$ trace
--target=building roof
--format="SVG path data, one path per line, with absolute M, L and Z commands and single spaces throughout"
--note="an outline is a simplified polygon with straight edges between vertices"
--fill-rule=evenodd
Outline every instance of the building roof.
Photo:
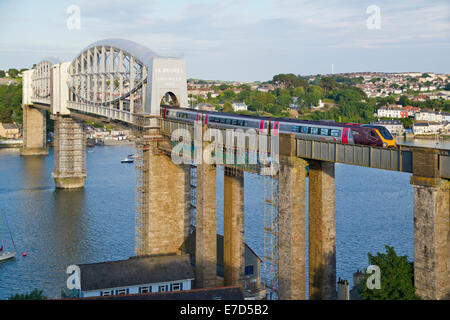
M 80 282 L 82 291 L 86 291 L 110 288 L 124 287 L 143 284 L 147 284 L 170 281 L 181 280 L 194 279 L 194 272 L 190 263 L 189 255 L 167 255 L 163 256 L 152 256 L 132 257 L 126 260 L 113 261 L 78 265 L 80 269 Z
M 180 249 L 182 251 L 187 253 L 194 257 L 196 252 L 196 247 L 195 243 L 196 235 L 196 230 L 194 230 L 188 237 L 185 241 Z M 224 264 L 223 260 L 224 256 L 223 252 L 224 248 L 224 236 L 219 234 L 218 233 L 216 237 L 217 245 L 217 265 L 221 266 L 225 265 Z M 260 262 L 262 262 L 261 258 L 245 243 L 245 248 L 249 250 Z
M 17 125 L 13 123 L 0 123 L 0 125 L 2 125 L 4 129 L 19 129 Z
M 232 286 L 228 287 L 222 287 L 201 289 L 197 289 L 180 291 L 160 292 L 140 294 L 116 295 L 71 299 L 72 300 L 244 300 L 244 295 L 241 288 L 238 286 Z

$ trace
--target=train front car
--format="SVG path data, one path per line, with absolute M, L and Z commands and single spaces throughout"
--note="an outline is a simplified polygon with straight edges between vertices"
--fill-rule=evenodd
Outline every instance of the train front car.
M 396 148 L 396 141 L 395 139 L 389 131 L 389 130 L 384 127 L 385 126 L 371 125 L 364 125 L 361 127 L 363 127 L 369 130 L 369 138 L 374 138 L 378 141 L 377 146 L 383 147 L 386 148 Z

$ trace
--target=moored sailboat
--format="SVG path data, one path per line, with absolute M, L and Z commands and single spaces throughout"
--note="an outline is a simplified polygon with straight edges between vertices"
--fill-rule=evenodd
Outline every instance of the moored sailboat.
M 0 234 L 1 243 L 0 246 L 0 261 L 10 259 L 15 257 L 16 253 L 14 241 L 11 233 L 7 224 L 5 214 L 4 216 L 4 212 L 2 209 L 1 215 Z M 10 251 L 5 251 L 3 247 L 3 222 L 6 222 L 6 225 L 9 232 L 12 243 L 14 247 L 14 250 Z

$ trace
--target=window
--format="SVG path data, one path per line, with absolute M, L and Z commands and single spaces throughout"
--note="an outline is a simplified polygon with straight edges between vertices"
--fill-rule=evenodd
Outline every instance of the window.
M 233 119 L 232 121 L 232 125 L 237 125 L 237 120 Z
M 311 132 L 309 133 L 316 135 L 320 134 L 319 133 L 319 129 L 317 128 L 311 128 Z
M 329 134 L 329 129 L 325 128 L 321 128 L 320 130 L 320 134 L 324 136 L 328 136 Z
M 147 293 L 151 292 L 151 286 L 147 287 L 140 287 L 139 290 L 140 293 Z
M 330 132 L 331 136 L 336 137 L 340 137 L 341 131 L 337 129 L 331 129 Z
M 171 284 L 171 291 L 178 291 L 182 290 L 182 283 L 175 283 Z
M 168 285 L 160 285 L 158 289 L 158 292 L 164 292 L 168 291 Z
M 298 126 L 293 126 L 291 130 L 293 132 L 299 132 L 300 131 L 300 127 Z
M 231 124 L 231 119 L 226 119 L 226 124 Z
M 309 127 L 305 127 L 307 126 L 303 127 L 302 125 L 301 129 L 301 133 L 308 134 L 309 132 Z
M 112 292 L 109 290 L 105 290 L 107 291 L 102 291 L 100 295 L 103 296 L 111 296 Z
M 128 293 L 128 289 L 119 289 L 117 290 L 116 290 L 115 294 L 118 295 L 124 295 Z
M 249 266 L 245 266 L 245 275 L 253 275 L 254 271 L 253 270 L 253 265 L 247 265 Z

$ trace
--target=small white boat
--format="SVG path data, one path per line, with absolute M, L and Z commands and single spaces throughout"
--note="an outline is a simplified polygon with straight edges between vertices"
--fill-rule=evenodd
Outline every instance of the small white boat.
M 16 253 L 16 251 L 9 251 L 11 252 L 5 251 L 0 251 L 0 261 L 10 259 L 15 257 Z
M 0 225 L 0 237 L 1 241 L 0 248 L 0 261 L 6 260 L 9 259 L 14 258 L 16 254 L 16 252 L 15 250 L 11 251 L 3 251 L 3 229 L 2 227 L 4 223 L 3 223 L 5 220 L 5 223 L 9 232 L 14 249 L 15 249 L 15 246 L 14 241 L 12 237 L 12 235 L 7 224 L 5 214 L 4 216 L 4 212 L 2 209 L 1 216 L 1 220 L 0 222 L 2 222 Z
M 134 161 L 134 160 L 128 157 L 124 158 L 126 159 L 121 160 L 121 163 L 133 163 Z

